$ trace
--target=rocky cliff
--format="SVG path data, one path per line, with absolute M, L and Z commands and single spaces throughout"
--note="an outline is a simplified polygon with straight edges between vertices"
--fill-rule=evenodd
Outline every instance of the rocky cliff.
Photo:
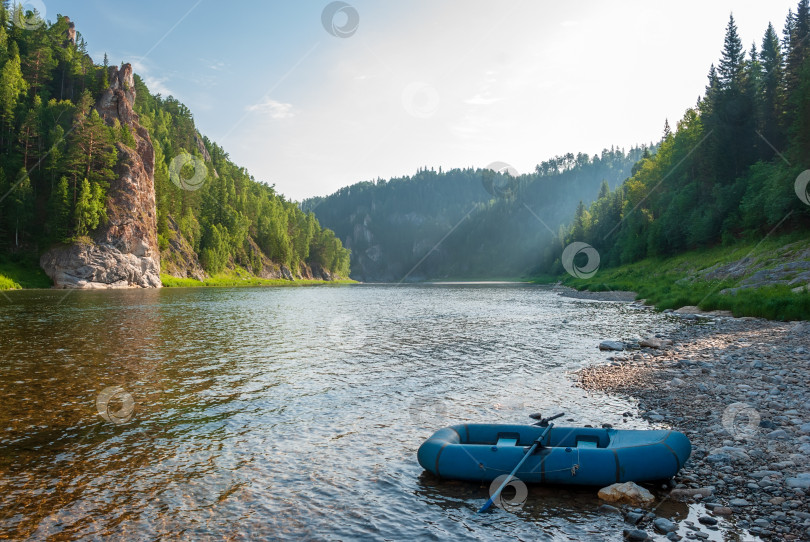
M 154 149 L 148 131 L 139 124 L 138 117 L 134 111 L 135 89 L 131 64 L 125 64 L 120 69 L 114 66 L 109 67 L 110 85 L 96 104 L 96 109 L 107 124 L 112 126 L 117 121 L 130 127 L 136 144 L 134 149 L 117 142 L 118 161 L 114 170 L 117 176 L 110 184 L 107 203 L 108 221 L 99 227 L 93 235 L 93 244 L 79 243 L 52 248 L 41 257 L 40 265 L 51 278 L 56 288 L 88 288 L 161 287 L 160 274 L 160 257 L 157 239 L 156 210 L 154 182 Z
M 190 243 L 182 234 L 178 225 L 172 216 L 167 216 L 167 245 L 161 252 L 161 272 L 170 276 L 181 278 L 191 278 L 201 281 L 208 277 L 201 265 L 197 255 Z

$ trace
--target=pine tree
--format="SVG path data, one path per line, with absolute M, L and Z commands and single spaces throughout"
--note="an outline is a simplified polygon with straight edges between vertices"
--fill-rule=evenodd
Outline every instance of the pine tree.
M 724 88 L 739 87 L 742 79 L 744 64 L 744 52 L 742 42 L 738 34 L 737 27 L 732 14 L 730 17 L 726 32 L 722 54 L 718 70 L 719 79 Z
M 789 9 L 782 32 L 782 47 L 783 51 L 788 52 L 791 50 L 791 42 L 795 27 L 795 17 L 793 13 L 792 9 Z
M 753 43 L 749 52 L 749 57 L 744 66 L 743 99 L 749 106 L 750 121 L 748 125 L 753 133 L 761 129 L 763 116 L 761 95 L 762 77 L 762 70 L 758 52 L 755 43 Z M 764 154 L 764 149 L 770 147 L 757 138 L 752 138 L 751 149 L 756 149 L 760 155 Z
M 36 96 L 33 108 L 29 109 L 20 128 L 18 139 L 20 150 L 23 155 L 23 166 L 25 170 L 30 171 L 33 165 L 39 157 L 40 143 L 40 126 L 41 100 L 39 96 Z
M 663 139 L 666 140 L 670 138 L 672 134 L 672 132 L 670 126 L 668 122 L 668 119 L 665 119 L 665 122 L 663 134 Z
M 29 82 L 32 96 L 37 96 L 42 87 L 49 84 L 52 70 L 56 67 L 56 61 L 53 55 L 53 50 L 49 36 L 43 27 L 39 27 L 25 33 L 27 50 L 23 64 L 23 72 L 27 81 Z
M 28 87 L 21 70 L 20 58 L 16 43 L 12 41 L 10 49 L 10 57 L 0 71 L 0 114 L 2 114 L 3 122 L 5 128 L 4 133 L 10 137 L 14 122 L 14 113 L 18 102 L 21 97 L 26 91 Z M 0 137 L 0 143 L 3 143 L 6 138 Z
M 15 182 L 16 185 L 8 196 L 9 203 L 7 207 L 7 221 L 9 229 L 14 231 L 14 241 L 15 247 L 19 247 L 21 242 L 21 237 L 24 237 L 27 232 L 30 232 L 34 209 L 34 194 L 30 179 L 24 169 L 21 169 Z
M 574 217 L 573 224 L 570 235 L 571 241 L 580 241 L 584 239 L 587 228 L 588 216 L 588 212 L 584 205 L 584 203 L 580 200 L 577 206 Z
M 76 233 L 79 237 L 88 235 L 107 219 L 106 210 L 106 199 L 104 191 L 98 184 L 93 185 L 85 178 L 82 182 L 80 193 L 74 209 L 74 213 L 76 228 Z
M 792 24 L 786 26 L 786 31 L 790 32 L 789 39 L 789 44 L 786 55 L 786 87 L 789 100 L 798 85 L 800 75 L 804 62 L 807 59 L 810 48 L 810 0 L 800 0 L 798 5 L 796 14 L 792 18 Z
M 86 117 L 79 111 L 74 122 L 74 128 L 69 138 L 69 144 L 67 168 L 73 182 L 74 202 L 76 195 L 79 179 L 84 178 L 95 184 L 100 184 L 105 187 L 115 176 L 112 169 L 117 160 L 117 154 L 110 130 L 104 123 L 94 108 Z
M 772 144 L 777 149 L 784 146 L 784 133 L 781 128 L 784 105 L 784 98 L 783 87 L 784 81 L 783 60 L 778 37 L 772 24 L 769 24 L 762 42 L 760 57 L 761 71 L 759 100 L 761 104 L 761 132 L 764 138 Z M 764 152 L 764 156 L 767 160 L 773 156 L 773 150 L 768 148 Z
M 51 145 L 46 157 L 44 168 L 52 191 L 57 176 L 59 175 L 63 166 L 63 151 L 65 144 L 64 130 L 58 123 L 51 132 L 49 139 Z
M 92 95 L 89 91 L 83 91 L 80 96 L 78 101 L 76 102 L 77 112 L 77 120 L 81 121 L 83 116 L 84 117 L 90 114 L 94 101 Z
M 721 83 L 714 64 L 711 64 L 707 77 L 709 82 L 705 88 L 705 96 L 701 103 L 703 115 L 709 116 L 716 111 L 717 102 L 721 89 Z
M 127 124 L 119 124 L 118 142 L 119 141 L 130 148 L 135 149 L 137 145 L 129 125 Z
M 717 181 L 730 181 L 740 174 L 747 164 L 756 146 L 756 128 L 754 112 L 754 98 L 755 90 L 748 84 L 757 80 L 759 76 L 748 69 L 756 59 L 747 62 L 734 19 L 732 15 L 727 26 L 722 55 L 718 72 L 720 87 L 712 97 L 712 112 L 716 112 L 719 122 L 715 122 L 712 118 L 707 119 L 706 126 L 712 129 L 714 142 L 705 149 L 710 152 L 710 159 L 714 164 Z
M 810 164 L 810 103 L 810 0 L 800 0 L 792 24 L 790 38 L 790 47 L 786 54 L 785 73 L 786 110 L 785 123 L 791 139 L 791 153 L 797 161 L 806 166 Z
M 600 189 L 598 195 L 598 199 L 601 200 L 607 198 L 610 193 L 610 189 L 607 180 L 603 180 L 600 186 Z
M 226 266 L 228 259 L 228 233 L 225 227 L 214 224 L 206 226 L 202 242 L 201 259 L 201 263 L 208 273 L 213 274 L 221 272 Z
M 49 222 L 49 231 L 54 241 L 64 241 L 69 237 L 70 233 L 72 212 L 69 183 L 67 178 L 63 176 L 56 185 L 52 191 L 48 202 Z
M 8 39 L 8 30 L 7 32 L 8 14 L 6 8 L 3 4 L 0 4 L 0 65 L 4 64 L 8 58 L 8 46 L 9 48 Z

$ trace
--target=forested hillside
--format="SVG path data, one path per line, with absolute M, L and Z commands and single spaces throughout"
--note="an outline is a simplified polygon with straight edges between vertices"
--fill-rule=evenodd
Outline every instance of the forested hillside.
M 547 257 L 544 267 L 561 274 L 560 254 L 565 246 L 574 241 L 586 242 L 598 250 L 603 267 L 638 261 L 648 256 L 669 256 L 691 249 L 734 243 L 739 240 L 757 241 L 768 235 L 810 230 L 810 202 L 807 191 L 807 180 L 799 175 L 810 167 L 810 10 L 807 0 L 800 0 L 796 12 L 790 12 L 780 36 L 770 23 L 761 39 L 754 42 L 746 52 L 732 15 L 727 26 L 719 65 L 710 67 L 705 95 L 685 113 L 673 132 L 667 132 L 656 155 L 641 160 L 632 176 L 614 190 L 603 194 L 588 207 L 580 207 L 565 232 L 555 240 L 555 251 Z
M 107 57 L 98 65 L 88 56 L 86 43 L 67 17 L 59 15 L 54 23 L 42 21 L 36 12 L 25 12 L 4 2 L 0 9 L 0 254 L 4 260 L 33 261 L 50 246 L 82 240 L 92 242 L 92 233 L 107 220 L 107 193 L 117 160 L 116 143 L 134 147 L 133 135 L 126 124 L 105 125 L 94 105 L 108 85 Z M 209 275 L 239 266 L 257 274 L 271 265 L 290 277 L 308 274 L 310 268 L 327 271 L 329 275 L 348 276 L 350 255 L 330 230 L 322 228 L 312 213 L 302 213 L 297 204 L 276 193 L 273 187 L 257 181 L 244 169 L 233 163 L 223 149 L 197 133 L 191 111 L 174 98 L 151 94 L 136 74 L 136 111 L 151 137 L 155 152 L 154 182 L 156 191 L 158 240 L 165 267 L 183 274 L 201 266 Z M 205 167 L 195 169 L 190 158 L 172 182 L 169 171 L 174 159 L 187 153 L 200 158 Z M 194 185 L 185 182 L 195 173 Z
M 491 169 L 456 169 L 446 172 L 423 168 L 412 176 L 354 184 L 324 198 L 314 198 L 304 202 L 304 208 L 313 210 L 321 223 L 333 229 L 352 254 L 352 277 L 366 281 L 393 281 L 435 278 L 487 278 L 524 276 L 537 271 L 549 242 L 582 200 L 590 202 L 631 175 L 633 164 L 644 156 L 651 156 L 648 148 L 635 147 L 626 152 L 622 149 L 605 149 L 600 155 L 566 154 L 541 163 L 529 174 L 519 175 L 500 164 Z

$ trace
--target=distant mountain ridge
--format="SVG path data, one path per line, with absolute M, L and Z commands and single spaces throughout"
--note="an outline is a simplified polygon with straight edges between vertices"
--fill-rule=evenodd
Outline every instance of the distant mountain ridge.
M 454 169 L 447 172 L 421 169 L 413 176 L 359 183 L 341 189 L 330 196 L 305 200 L 301 208 L 314 212 L 320 222 L 331 229 L 351 251 L 352 278 L 364 281 L 405 281 L 450 278 L 470 279 L 526 276 L 537 271 L 543 253 L 560 226 L 571 217 L 580 202 L 589 203 L 598 197 L 602 184 L 612 189 L 630 176 L 634 164 L 649 152 L 648 147 L 635 147 L 626 152 L 622 149 L 606 149 L 599 155 L 569 154 L 541 162 L 531 174 L 512 176 L 506 164 L 499 163 L 492 169 Z

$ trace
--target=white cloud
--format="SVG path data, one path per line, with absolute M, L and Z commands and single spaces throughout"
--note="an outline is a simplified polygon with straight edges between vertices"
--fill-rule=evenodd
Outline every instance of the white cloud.
M 144 82 L 152 94 L 161 94 L 164 98 L 171 95 L 174 96 L 175 94 L 170 88 L 165 85 L 167 78 L 159 78 L 141 75 Z
M 261 102 L 246 107 L 247 111 L 262 113 L 273 119 L 282 119 L 294 117 L 295 115 L 292 104 L 280 102 L 267 97 Z
M 176 97 L 176 95 L 166 84 L 168 77 L 157 77 L 150 75 L 150 71 L 146 64 L 138 60 L 133 60 L 130 62 L 134 71 L 140 76 L 147 87 L 152 94 L 160 94 L 164 97 L 171 95 Z
M 500 101 L 500 99 L 492 96 L 488 93 L 479 93 L 471 98 L 465 100 L 465 103 L 471 105 L 489 105 Z

